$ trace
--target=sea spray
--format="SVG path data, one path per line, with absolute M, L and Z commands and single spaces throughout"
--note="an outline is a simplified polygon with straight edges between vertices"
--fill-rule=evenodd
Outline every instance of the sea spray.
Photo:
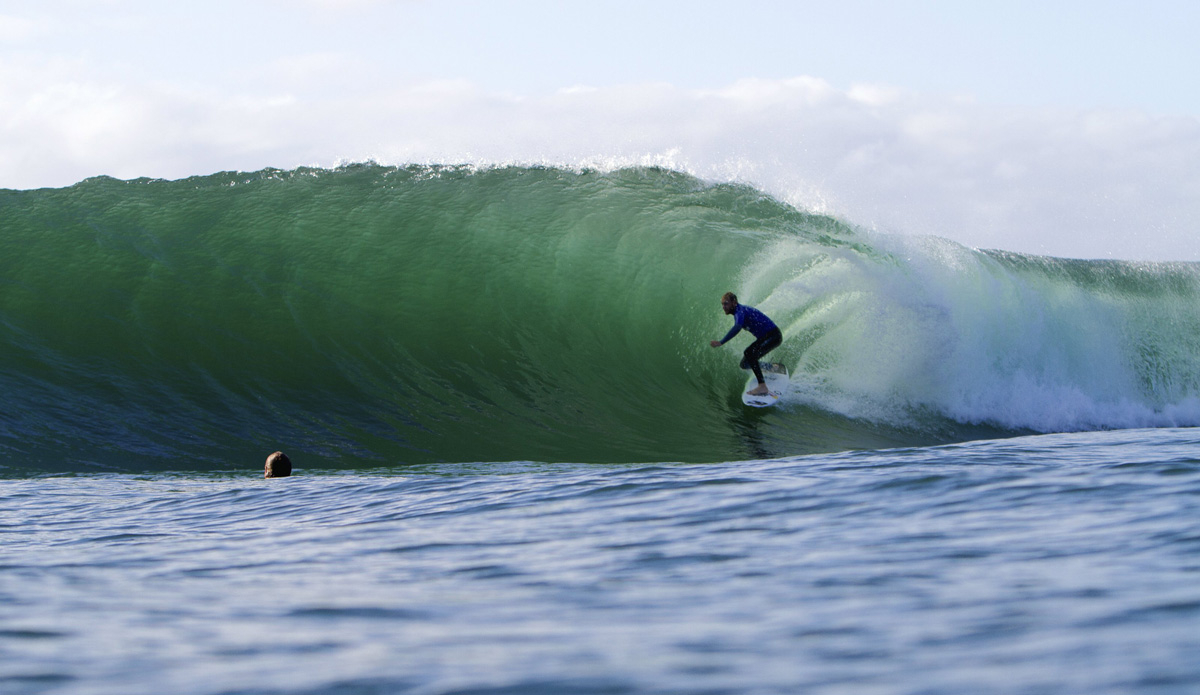
M 810 246 L 790 240 L 778 241 L 751 270 L 771 277 L 765 282 L 750 281 L 759 291 L 772 293 L 763 305 L 795 313 L 789 328 L 802 352 L 797 369 L 808 382 L 796 394 L 814 404 L 852 417 L 893 422 L 943 417 L 962 423 L 989 423 L 1009 429 L 1044 432 L 1112 428 L 1190 425 L 1200 421 L 1200 354 L 1193 348 L 1200 340 L 1196 302 L 1200 289 L 1200 270 L 1193 264 L 1141 264 L 1053 259 L 971 249 L 937 238 L 873 237 L 871 252 L 820 252 L 819 261 Z M 797 271 L 780 276 L 784 259 L 795 259 Z

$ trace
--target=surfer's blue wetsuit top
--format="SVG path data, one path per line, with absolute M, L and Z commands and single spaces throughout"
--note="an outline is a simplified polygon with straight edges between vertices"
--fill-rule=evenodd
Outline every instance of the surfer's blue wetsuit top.
M 739 304 L 733 315 L 735 320 L 734 326 L 719 343 L 725 344 L 744 328 L 757 338 L 761 338 L 778 329 L 772 320 L 763 313 L 755 308 Z

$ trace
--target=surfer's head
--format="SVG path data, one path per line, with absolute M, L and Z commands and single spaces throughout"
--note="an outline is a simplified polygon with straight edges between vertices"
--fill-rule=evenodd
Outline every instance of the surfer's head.
M 731 292 L 726 292 L 722 297 L 721 302 L 724 312 L 724 313 L 732 315 L 735 311 L 738 305 L 738 300 L 735 294 Z
M 292 464 L 289 458 L 283 453 L 278 451 L 271 454 L 267 459 L 265 465 L 265 477 L 269 478 L 290 476 L 292 472 Z

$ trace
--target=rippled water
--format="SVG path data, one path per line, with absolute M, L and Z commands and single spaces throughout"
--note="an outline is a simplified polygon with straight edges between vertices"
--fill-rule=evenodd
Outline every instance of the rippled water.
M 257 473 L 46 477 L 0 480 L 0 691 L 7 693 L 221 693 L 1200 693 L 1200 432 L 1176 429 L 1043 436 L 948 446 L 703 465 L 457 464 L 346 473 L 301 470 L 294 479 L 260 480 Z

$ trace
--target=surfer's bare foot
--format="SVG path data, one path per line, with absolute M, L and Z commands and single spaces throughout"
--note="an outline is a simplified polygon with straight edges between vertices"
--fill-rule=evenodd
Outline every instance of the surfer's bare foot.
M 749 395 L 768 395 L 768 387 L 764 384 L 760 384 L 746 393 Z

